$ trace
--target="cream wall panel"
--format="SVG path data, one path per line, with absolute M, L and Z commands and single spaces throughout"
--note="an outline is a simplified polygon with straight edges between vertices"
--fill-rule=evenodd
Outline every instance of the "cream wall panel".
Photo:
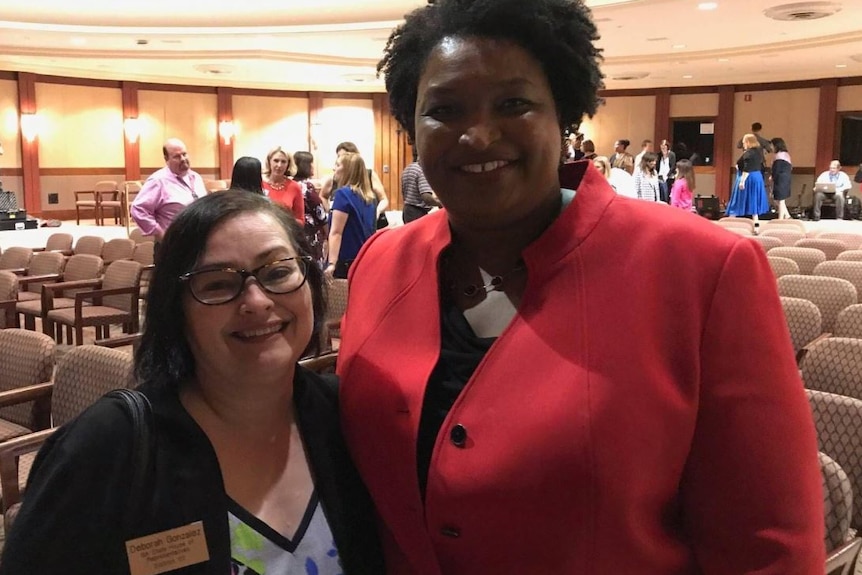
M 715 173 L 696 173 L 696 186 L 695 195 L 708 196 L 717 195 L 715 189 Z
M 217 132 L 217 96 L 213 94 L 155 91 L 141 90 L 138 94 L 139 116 L 141 126 L 140 147 L 141 168 L 146 169 L 165 165 L 161 147 L 168 138 L 179 138 L 186 144 L 192 169 L 199 167 L 215 167 L 219 166 Z
M 70 167 L 93 168 L 124 167 L 122 96 L 121 89 L 113 88 L 36 83 L 35 91 L 39 122 L 39 163 L 42 168 Z
M 368 168 L 373 169 L 375 160 L 375 130 L 373 104 L 372 100 L 324 98 L 321 111 L 318 116 L 320 125 L 315 127 L 315 135 L 318 152 L 316 158 L 315 167 L 318 177 L 331 174 L 336 158 L 335 148 L 340 142 L 350 141 L 356 144 Z
M 735 101 L 733 158 L 736 159 L 740 153 L 735 147 L 737 142 L 750 128 L 752 123 L 759 122 L 763 125 L 761 135 L 767 138 L 782 137 L 787 143 L 794 165 L 800 167 L 811 167 L 815 164 L 819 105 L 819 88 L 809 89 L 779 90 L 756 92 L 743 92 L 735 94 Z M 746 94 L 751 96 L 751 101 L 745 101 Z
M 596 146 L 596 154 L 610 156 L 614 151 L 614 142 L 619 139 L 628 139 L 632 143 L 628 150 L 633 156 L 640 151 L 640 142 L 644 139 L 654 139 L 655 115 L 655 96 L 639 96 L 637 97 L 610 97 L 605 99 L 605 104 L 600 107 L 596 115 L 591 119 L 585 119 L 581 126 L 581 130 L 585 135 L 585 139 L 592 139 Z
M 719 101 L 719 94 L 680 94 L 678 95 L 672 95 L 670 99 L 670 118 L 683 118 L 714 117 L 718 115 Z
M 308 100 L 304 98 L 290 98 L 242 95 L 234 95 L 232 99 L 232 107 L 234 122 L 238 131 L 234 144 L 234 157 L 250 156 L 258 158 L 266 168 L 265 161 L 268 151 L 278 146 L 290 153 L 302 150 L 308 151 Z
M 862 85 L 856 85 L 854 86 L 844 86 L 838 88 L 837 101 L 837 109 L 839 112 L 850 111 L 862 111 Z
M 57 210 L 75 210 L 74 190 L 92 190 L 96 182 L 105 180 L 121 182 L 125 179 L 124 169 L 120 168 L 114 173 L 108 173 L 96 175 L 44 175 L 40 177 L 41 199 L 42 208 L 46 211 Z M 48 204 L 48 195 L 52 193 L 58 193 L 58 204 Z M 82 213 L 83 218 L 92 218 L 92 209 Z
M 0 159 L 0 175 L 4 168 L 21 168 L 21 157 L 20 153 L 21 147 L 19 133 L 17 81 L 9 80 L 0 80 L 0 141 L 3 145 L 4 154 Z M 9 186 L 7 180 L 7 189 L 14 189 Z

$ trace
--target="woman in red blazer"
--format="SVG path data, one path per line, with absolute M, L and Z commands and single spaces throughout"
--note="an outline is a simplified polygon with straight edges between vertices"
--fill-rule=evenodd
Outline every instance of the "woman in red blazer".
M 452 575 L 549 574 L 814 574 L 824 569 L 822 494 L 814 429 L 770 269 L 759 246 L 687 213 L 618 196 L 589 161 L 571 164 L 576 190 L 560 189 L 558 170 L 562 132 L 596 111 L 600 77 L 595 28 L 583 3 L 567 0 L 463 0 L 440 0 L 413 12 L 391 36 L 381 65 L 394 115 L 416 143 L 423 169 L 446 209 L 403 227 L 379 233 L 366 243 L 353 268 L 339 364 L 343 429 L 354 459 L 377 505 L 390 574 Z

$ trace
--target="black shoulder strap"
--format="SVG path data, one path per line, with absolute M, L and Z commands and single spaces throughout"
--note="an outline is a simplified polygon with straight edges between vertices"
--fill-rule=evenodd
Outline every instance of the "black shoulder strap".
M 110 392 L 105 396 L 120 399 L 126 408 L 132 420 L 133 427 L 132 468 L 129 497 L 123 519 L 123 525 L 124 535 L 129 536 L 134 528 L 139 522 L 143 513 L 146 500 L 146 488 L 153 464 L 155 452 L 155 436 L 153 432 L 153 419 L 152 408 L 148 398 L 143 393 L 129 389 L 117 389 Z

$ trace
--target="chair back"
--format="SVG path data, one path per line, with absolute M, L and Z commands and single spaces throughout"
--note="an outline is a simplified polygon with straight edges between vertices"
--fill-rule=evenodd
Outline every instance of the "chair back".
M 804 233 L 806 232 L 805 223 L 799 220 L 787 219 L 772 219 L 764 222 L 764 228 L 768 229 L 789 228 L 798 230 Z
M 131 259 L 135 247 L 135 243 L 132 239 L 126 238 L 115 238 L 105 243 L 102 249 L 102 258 L 106 266 L 117 260 Z
M 54 366 L 55 342 L 51 337 L 39 332 L 21 329 L 10 328 L 0 330 L 0 358 L 2 358 L 2 369 L 0 369 L 0 392 L 50 381 Z M 33 401 L 24 404 L 0 408 L 0 417 L 11 422 L 34 430 Z
M 759 235 L 757 236 L 750 236 L 749 240 L 750 239 L 757 242 L 761 244 L 764 250 L 764 251 L 768 252 L 772 249 L 776 247 L 780 247 L 784 245 L 782 241 L 778 238 L 769 236 Z
M 137 262 L 129 260 L 119 260 L 110 264 L 106 269 L 102 284 L 102 290 L 130 287 L 139 285 L 142 266 Z M 124 294 L 104 297 L 102 305 L 130 312 L 132 310 L 134 295 Z
M 77 241 L 75 245 L 74 252 L 76 254 L 88 254 L 101 257 L 102 251 L 105 241 L 102 237 L 94 236 L 82 236 Z
M 0 329 L 16 327 L 15 322 L 16 315 L 15 308 L 18 296 L 18 276 L 12 272 L 6 271 L 0 271 L 0 303 L 5 307 L 0 307 Z
M 843 309 L 839 314 L 834 325 L 832 333 L 834 337 L 845 337 L 858 338 L 862 339 L 862 304 L 854 304 Z
M 755 228 L 754 223 L 751 219 L 729 216 L 731 217 L 724 217 L 719 219 L 716 223 L 723 227 L 733 228 L 734 227 L 747 229 L 752 234 Z
M 815 237 L 818 239 L 827 239 L 840 240 L 846 245 L 848 250 L 859 250 L 862 245 L 862 234 L 847 232 L 840 232 L 825 231 L 818 233 Z
M 138 243 L 135 248 L 131 259 L 139 263 L 143 266 L 154 265 L 154 243 L 149 241 L 146 242 Z
M 28 268 L 33 254 L 32 249 L 24 247 L 11 247 L 0 253 L 0 270 L 5 270 L 24 269 Z
M 106 180 L 104 181 L 100 181 L 95 184 L 94 189 L 95 192 L 103 193 L 110 192 L 115 192 L 119 191 L 118 185 L 117 181 Z
M 801 349 L 818 337 L 823 332 L 821 314 L 819 308 L 812 302 L 805 299 L 782 296 L 780 299 L 790 333 L 794 351 L 798 353 Z
M 153 242 L 154 239 L 153 236 L 145 236 L 142 231 L 138 228 L 132 228 L 129 233 L 129 238 L 133 240 L 137 244 L 148 242 Z
M 100 277 L 103 269 L 103 260 L 98 256 L 86 254 L 77 254 L 70 257 L 66 264 L 63 277 L 64 281 L 75 281 L 93 279 Z
M 848 281 L 853 284 L 857 291 L 857 296 L 862 293 L 862 262 L 850 261 L 835 261 L 826 261 L 817 265 L 814 270 L 813 275 L 818 276 L 837 277 Z
M 862 400 L 862 340 L 853 338 L 835 337 L 830 337 L 821 340 L 809 349 L 801 364 L 801 371 L 804 384 L 806 388 L 847 396 Z
M 72 250 L 73 240 L 73 235 L 66 233 L 54 233 L 49 236 L 46 243 L 45 250 L 50 251 L 69 252 Z
M 784 257 L 793 260 L 798 264 L 801 275 L 811 275 L 816 265 L 826 260 L 825 254 L 820 249 L 790 246 L 772 248 L 769 253 L 770 256 Z
M 822 321 L 822 328 L 824 332 L 831 332 L 839 312 L 850 305 L 858 303 L 856 289 L 853 284 L 844 279 L 821 276 L 786 275 L 777 279 L 780 296 L 802 298 L 811 301 L 820 309 Z
M 862 434 L 858 433 L 862 426 L 862 400 L 815 390 L 805 390 L 811 406 L 820 450 L 838 463 L 848 476 L 853 492 L 853 500 L 862 501 Z M 851 521 L 851 527 L 858 530 L 862 523 L 862 506 L 857 505 L 853 510 Z
M 823 452 L 819 452 L 818 455 L 823 483 L 825 526 L 825 541 L 827 553 L 845 544 L 850 538 L 850 526 L 853 507 L 852 503 L 853 495 L 851 483 L 847 474 L 837 462 Z
M 862 261 L 862 250 L 848 250 L 838 255 L 836 259 L 838 261 Z
M 797 229 L 784 226 L 771 226 L 765 228 L 760 233 L 760 235 L 778 238 L 786 246 L 793 246 L 797 240 L 805 238 L 805 232 Z
M 27 275 L 34 276 L 53 274 L 59 274 L 63 272 L 66 262 L 66 258 L 61 252 L 36 252 L 31 259 Z M 45 282 L 33 282 L 27 284 L 27 291 L 35 293 L 41 293 L 42 285 Z
M 799 274 L 799 267 L 795 261 L 789 258 L 774 256 L 767 256 L 771 268 L 776 278 L 782 277 L 784 275 L 795 274 Z
M 817 249 L 823 252 L 827 260 L 835 260 L 839 254 L 848 250 L 847 244 L 840 240 L 815 237 L 817 238 L 804 238 L 796 242 L 793 246 L 800 247 L 805 247 Z
M 59 360 L 54 380 L 54 387 L 52 399 L 52 418 L 54 427 L 63 425 L 77 416 L 106 393 L 114 389 L 134 387 L 133 362 L 131 354 L 115 349 L 92 345 L 82 345 L 71 349 Z

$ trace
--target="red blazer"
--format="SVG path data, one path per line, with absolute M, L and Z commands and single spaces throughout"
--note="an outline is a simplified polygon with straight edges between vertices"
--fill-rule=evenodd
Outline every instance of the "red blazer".
M 304 200 L 300 184 L 290 179 L 286 179 L 285 184 L 283 189 L 279 190 L 274 189 L 268 182 L 264 182 L 263 187 L 268 191 L 268 196 L 272 201 L 280 204 L 292 211 L 297 220 L 304 226 L 305 218 Z
M 516 317 L 489 351 L 444 422 L 432 455 L 425 503 L 421 500 L 417 477 L 416 438 L 425 387 L 441 348 L 437 260 L 451 240 L 445 212 L 435 213 L 407 226 L 373 236 L 354 265 L 339 361 L 343 429 L 356 463 L 378 507 L 390 574 L 454 575 L 547 574 L 820 574 L 824 567 L 822 495 L 815 434 L 773 277 L 760 246 L 696 216 L 661 205 L 617 196 L 588 162 L 575 199 L 542 236 L 523 252 L 530 277 Z M 449 438 L 456 423 L 467 429 L 466 445 L 458 448 Z

